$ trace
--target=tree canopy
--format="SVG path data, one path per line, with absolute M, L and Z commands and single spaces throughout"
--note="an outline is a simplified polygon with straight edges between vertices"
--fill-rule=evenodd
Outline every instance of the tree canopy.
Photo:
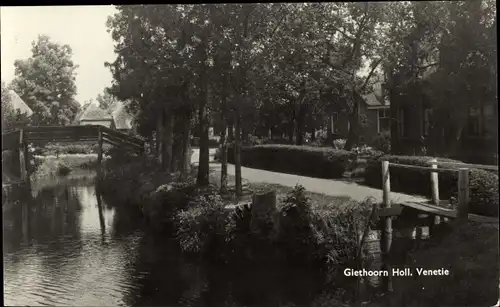
M 72 123 L 80 107 L 79 103 L 75 100 L 76 90 L 75 78 L 77 65 L 74 64 L 71 58 L 72 52 L 70 45 L 63 45 L 52 42 L 48 36 L 40 35 L 37 40 L 32 43 L 32 56 L 28 59 L 15 61 L 15 78 L 12 82 L 12 87 L 33 111 L 33 123 L 38 124 L 65 125 Z

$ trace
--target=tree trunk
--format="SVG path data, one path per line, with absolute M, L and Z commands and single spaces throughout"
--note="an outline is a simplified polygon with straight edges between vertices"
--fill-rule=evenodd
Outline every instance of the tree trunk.
M 235 115 L 235 129 L 234 148 L 234 152 L 235 174 L 235 185 L 236 195 L 238 199 L 242 196 L 242 183 L 241 160 L 241 122 L 239 106 L 236 106 Z
M 168 173 L 172 172 L 171 166 L 173 155 L 172 148 L 173 150 L 173 114 L 168 110 L 164 110 L 164 143 L 162 155 L 162 169 Z
M 348 114 L 348 118 L 350 126 L 349 129 L 348 133 L 348 137 L 345 144 L 344 149 L 350 151 L 353 147 L 357 145 L 359 141 L 359 125 L 358 108 L 358 104 L 356 101 L 352 103 L 354 104 L 352 111 Z
M 328 115 L 327 124 L 327 136 L 326 141 L 328 146 L 333 146 L 333 135 L 332 122 L 333 120 L 331 115 Z
M 294 138 L 295 126 L 295 122 L 292 118 L 291 121 L 289 123 L 289 128 L 288 126 L 289 132 L 289 136 L 288 134 L 290 144 L 294 144 Z
M 161 163 L 162 159 L 163 145 L 164 144 L 163 139 L 164 134 L 163 131 L 163 117 L 164 115 L 160 112 L 157 117 L 156 132 L 156 141 L 155 139 L 156 146 L 156 150 L 155 152 L 157 161 Z
M 189 175 L 191 162 L 191 149 L 190 145 L 191 125 L 191 115 L 188 111 L 183 121 L 184 127 L 182 137 L 182 150 L 181 165 L 180 169 L 181 173 L 181 178 L 185 179 Z
M 221 184 L 220 190 L 221 194 L 226 194 L 228 190 L 228 177 L 227 170 L 228 166 L 227 155 L 227 138 L 226 133 L 227 135 L 227 124 L 225 120 L 223 118 L 221 130 L 222 128 L 220 139 L 220 152 L 221 174 L 221 180 L 220 184 Z
M 230 143 L 234 141 L 234 128 L 232 124 L 229 124 L 228 129 L 228 134 L 227 139 L 228 137 L 228 143 Z
M 311 127 L 311 142 L 315 142 L 316 141 L 316 137 L 315 133 L 316 131 L 315 127 Z
M 209 96 L 207 83 L 204 76 L 202 76 L 202 94 L 200 98 L 198 107 L 199 125 L 199 159 L 198 170 L 197 183 L 198 185 L 207 186 L 209 183 L 209 131 L 207 114 L 208 94 Z
M 348 137 L 344 146 L 344 150 L 350 151 L 352 148 L 358 144 L 359 137 L 357 129 L 358 122 L 356 118 L 358 117 L 356 116 L 349 116 L 349 121 L 350 125 L 348 133 Z
M 298 115 L 296 118 L 296 144 L 299 145 L 303 145 L 304 135 L 304 131 L 305 111 L 305 107 L 302 105 L 299 110 Z

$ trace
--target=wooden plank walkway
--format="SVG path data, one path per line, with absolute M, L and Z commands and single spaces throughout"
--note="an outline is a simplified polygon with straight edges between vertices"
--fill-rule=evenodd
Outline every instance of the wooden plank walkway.
M 424 213 L 453 219 L 457 218 L 457 212 L 456 210 L 444 208 L 430 204 L 422 203 L 411 202 L 407 202 L 399 205 L 401 206 L 414 209 L 420 211 Z M 482 223 L 498 223 L 499 219 L 498 218 L 479 215 L 468 213 L 468 220 L 470 221 Z

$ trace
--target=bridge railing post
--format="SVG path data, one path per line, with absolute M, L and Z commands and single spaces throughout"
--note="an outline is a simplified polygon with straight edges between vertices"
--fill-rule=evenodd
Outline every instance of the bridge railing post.
M 462 225 L 467 223 L 468 219 L 469 207 L 469 168 L 460 168 L 458 175 L 458 196 L 457 217 L 457 221 L 458 225 Z
M 389 258 L 389 254 L 391 249 L 392 239 L 392 221 L 391 216 L 383 216 L 382 234 L 380 243 L 381 245 L 381 253 L 383 265 L 383 270 L 386 270 L 388 272 L 388 276 L 383 276 L 382 281 L 383 291 L 388 292 L 393 292 L 392 283 L 392 275 L 391 266 Z M 383 195 L 383 199 L 382 208 L 391 208 L 390 195 L 390 182 L 389 161 L 382 161 L 382 177 Z
M 97 158 L 98 166 L 98 171 L 99 177 L 102 173 L 102 167 L 103 149 L 103 139 L 102 132 L 100 128 L 97 129 L 98 135 L 98 160 Z
M 439 184 L 439 173 L 437 172 L 431 172 L 430 174 L 431 188 L 432 202 L 434 205 L 438 206 L 440 205 Z M 433 216 L 429 218 L 430 225 L 429 226 L 429 235 L 431 235 L 432 230 L 435 224 L 439 224 L 441 222 L 441 218 L 438 216 Z M 438 159 L 434 158 L 429 161 L 432 169 L 437 169 L 438 167 L 437 160 Z

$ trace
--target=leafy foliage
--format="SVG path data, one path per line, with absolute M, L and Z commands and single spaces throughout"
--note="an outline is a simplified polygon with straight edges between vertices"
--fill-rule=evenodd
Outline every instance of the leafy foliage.
M 66 125 L 72 123 L 79 111 L 80 105 L 74 98 L 76 94 L 75 76 L 77 67 L 71 59 L 72 51 L 70 45 L 60 45 L 51 41 L 48 36 L 42 35 L 37 40 L 32 43 L 32 57 L 25 60 L 18 60 L 14 63 L 15 67 L 15 78 L 12 83 L 12 87 L 33 111 L 33 123 L 39 124 Z

